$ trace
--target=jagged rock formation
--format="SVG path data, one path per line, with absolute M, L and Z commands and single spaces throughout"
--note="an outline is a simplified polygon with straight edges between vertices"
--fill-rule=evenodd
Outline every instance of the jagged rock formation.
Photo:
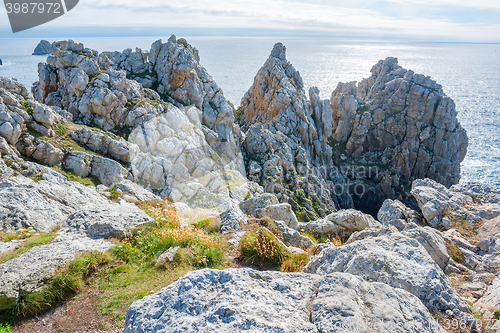
M 32 88 L 33 95 L 39 102 L 67 110 L 73 115 L 74 119 L 87 124 L 94 124 L 105 130 L 137 126 L 159 114 L 163 111 L 163 105 L 157 93 L 151 90 L 146 90 L 136 81 L 127 79 L 125 71 L 117 71 L 110 67 L 111 63 L 105 54 L 100 54 L 96 51 L 85 48 L 83 44 L 70 41 L 54 42 L 51 48 L 51 54 L 47 59 L 47 63 L 39 63 L 39 82 L 35 83 Z
M 267 192 L 276 194 L 280 202 L 289 202 L 302 221 L 323 217 L 340 207 L 349 208 L 353 206 L 352 198 L 346 193 L 336 196 L 335 185 L 346 185 L 343 176 L 336 170 L 331 149 L 323 144 L 321 135 L 318 131 L 309 109 L 309 103 L 303 89 L 303 83 L 299 74 L 286 59 L 284 46 L 280 43 L 275 45 L 269 58 L 257 74 L 253 85 L 243 98 L 237 115 L 247 133 L 244 145 L 249 161 L 247 167 L 250 179 L 259 182 Z
M 230 269 L 223 271 L 205 270 L 190 273 L 180 280 L 156 293 L 134 303 L 128 310 L 124 332 L 149 332 L 167 329 L 173 331 L 229 331 L 236 332 L 249 330 L 263 332 L 314 332 L 337 331 L 341 327 L 343 332 L 445 332 L 433 318 L 419 299 L 407 292 L 381 283 L 370 283 L 350 274 L 336 273 L 322 277 L 310 274 L 269 272 L 262 272 L 249 269 Z
M 245 173 L 239 140 L 239 128 L 234 122 L 233 107 L 224 97 L 221 90 L 206 71 L 199 63 L 198 51 L 182 39 L 178 41 L 173 35 L 167 43 L 154 42 L 150 53 L 138 49 L 134 52 L 130 49 L 120 52 L 105 52 L 100 54 L 72 41 L 54 43 L 46 63 L 39 64 L 40 81 L 33 86 L 33 93 L 38 101 L 66 109 L 72 114 L 75 122 L 97 126 L 104 130 L 124 135 L 128 142 L 93 130 L 82 128 L 72 132 L 72 139 L 92 150 L 131 165 L 132 178 L 174 201 L 190 202 L 194 205 L 218 205 L 229 200 L 228 185 L 246 181 Z M 71 153 L 68 159 L 57 155 L 50 164 L 60 163 L 80 176 L 95 175 L 101 179 L 96 162 L 102 160 L 84 153 Z M 108 186 L 127 177 L 117 164 L 118 178 L 105 179 Z M 218 199 L 204 199 L 217 194 L 223 194 Z M 144 88 L 139 82 L 154 89 Z
M 318 88 L 309 89 L 310 105 L 307 101 L 300 76 L 285 58 L 285 47 L 281 44 L 276 44 L 269 58 L 256 76 L 254 84 L 243 98 L 238 115 L 247 135 L 245 146 L 249 161 L 247 166 L 250 178 L 260 182 L 268 192 L 275 192 L 281 201 L 291 203 L 295 210 L 306 219 L 315 219 L 335 210 L 354 206 L 374 216 L 386 198 L 408 199 L 405 193 L 414 179 L 430 177 L 447 186 L 458 183 L 460 176 L 460 162 L 466 157 L 467 137 L 465 131 L 457 121 L 454 102 L 445 95 L 440 85 L 428 78 L 397 66 L 397 59 L 391 58 L 381 61 L 372 68 L 372 76 L 356 85 L 354 81 L 346 84 L 340 83 L 333 93 L 330 101 L 320 99 Z
M 41 40 L 39 44 L 36 47 L 32 55 L 47 55 L 51 53 L 51 43 L 45 40 Z
M 0 66 L 4 65 L 3 64 L 2 60 L 0 58 Z

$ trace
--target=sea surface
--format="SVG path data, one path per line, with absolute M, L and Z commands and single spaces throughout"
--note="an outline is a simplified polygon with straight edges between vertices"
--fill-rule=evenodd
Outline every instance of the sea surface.
M 462 126 L 466 129 L 469 137 L 468 155 L 462 165 L 462 182 L 471 181 L 500 185 L 500 44 L 411 43 L 352 41 L 329 39 L 259 38 L 225 37 L 186 37 L 189 43 L 200 51 L 201 63 L 208 71 L 223 90 L 226 97 L 237 106 L 244 94 L 252 84 L 255 75 L 269 55 L 274 43 L 281 42 L 287 47 L 287 58 L 301 74 L 307 91 L 309 87 L 316 86 L 320 89 L 322 98 L 328 98 L 339 82 L 357 81 L 369 76 L 371 67 L 379 60 L 390 56 L 397 57 L 401 66 L 431 77 L 443 86 L 444 92 L 455 101 Z M 0 39 L 0 57 L 4 64 L 0 69 L 0 76 L 15 77 L 30 89 L 32 83 L 38 80 L 37 67 L 47 57 L 31 55 L 39 40 L 31 39 Z M 135 38 L 80 38 L 76 40 L 97 51 L 121 51 L 127 48 L 139 47 L 147 51 L 154 41 L 161 38 L 145 37 Z M 169 36 L 163 36 L 163 41 L 167 40 Z

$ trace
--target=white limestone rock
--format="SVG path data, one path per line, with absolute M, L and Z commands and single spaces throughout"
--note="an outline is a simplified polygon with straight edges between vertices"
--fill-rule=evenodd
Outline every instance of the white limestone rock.
M 331 247 L 324 250 L 312 259 L 308 265 L 304 268 L 303 272 L 325 275 L 335 272 L 342 272 L 356 275 L 366 280 L 385 283 L 393 287 L 404 289 L 416 296 L 430 309 L 436 309 L 443 312 L 449 309 L 459 309 L 465 312 L 470 312 L 469 306 L 455 291 L 442 271 L 421 245 L 414 239 L 409 238 L 399 233 L 393 233 L 389 235 L 365 239 L 340 247 Z

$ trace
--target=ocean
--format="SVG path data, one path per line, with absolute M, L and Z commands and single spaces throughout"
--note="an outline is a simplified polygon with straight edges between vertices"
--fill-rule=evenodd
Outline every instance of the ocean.
M 287 47 L 287 58 L 301 74 L 307 91 L 309 87 L 316 86 L 320 89 L 322 98 L 328 98 L 339 82 L 357 81 L 369 76 L 371 67 L 379 60 L 390 56 L 397 57 L 401 66 L 431 77 L 443 86 L 444 92 L 455 101 L 461 124 L 467 131 L 469 138 L 468 154 L 462 165 L 462 182 L 472 181 L 500 185 L 500 44 L 417 43 L 352 41 L 328 39 L 211 37 L 185 37 L 189 43 L 200 51 L 201 63 L 214 78 L 228 99 L 237 106 L 244 94 L 252 84 L 255 75 L 269 55 L 274 43 L 281 42 Z M 30 89 L 32 83 L 38 80 L 37 63 L 46 60 L 45 56 L 31 56 L 39 40 L 31 39 L 0 39 L 0 57 L 4 64 L 0 69 L 0 76 L 15 77 Z M 147 37 L 135 38 L 80 38 L 75 40 L 97 51 L 112 51 L 138 47 L 148 51 L 153 41 L 161 38 Z M 168 35 L 163 37 L 164 42 L 168 39 Z

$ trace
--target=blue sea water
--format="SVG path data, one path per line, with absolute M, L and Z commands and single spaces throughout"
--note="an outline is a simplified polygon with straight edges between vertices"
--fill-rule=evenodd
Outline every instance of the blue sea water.
M 201 62 L 222 89 L 228 99 L 237 105 L 252 83 L 256 73 L 268 57 L 275 42 L 283 42 L 287 48 L 287 58 L 301 74 L 306 88 L 317 85 L 323 98 L 328 98 L 338 82 L 358 81 L 370 75 L 369 69 L 379 60 L 391 56 L 398 57 L 401 66 L 431 77 L 443 86 L 445 93 L 455 101 L 462 126 L 466 129 L 469 137 L 468 155 L 462 165 L 462 181 L 475 181 L 500 185 L 500 44 L 409 43 L 353 41 L 320 39 L 208 37 L 187 37 L 188 42 L 200 50 Z M 37 64 L 45 60 L 45 56 L 30 56 L 39 40 L 31 39 L 0 39 L 0 57 L 4 64 L 0 69 L 0 76 L 15 77 L 29 88 L 38 79 Z M 86 46 L 99 51 L 112 51 L 138 47 L 148 50 L 152 42 L 159 38 L 79 38 Z M 163 36 L 164 42 L 169 36 Z

